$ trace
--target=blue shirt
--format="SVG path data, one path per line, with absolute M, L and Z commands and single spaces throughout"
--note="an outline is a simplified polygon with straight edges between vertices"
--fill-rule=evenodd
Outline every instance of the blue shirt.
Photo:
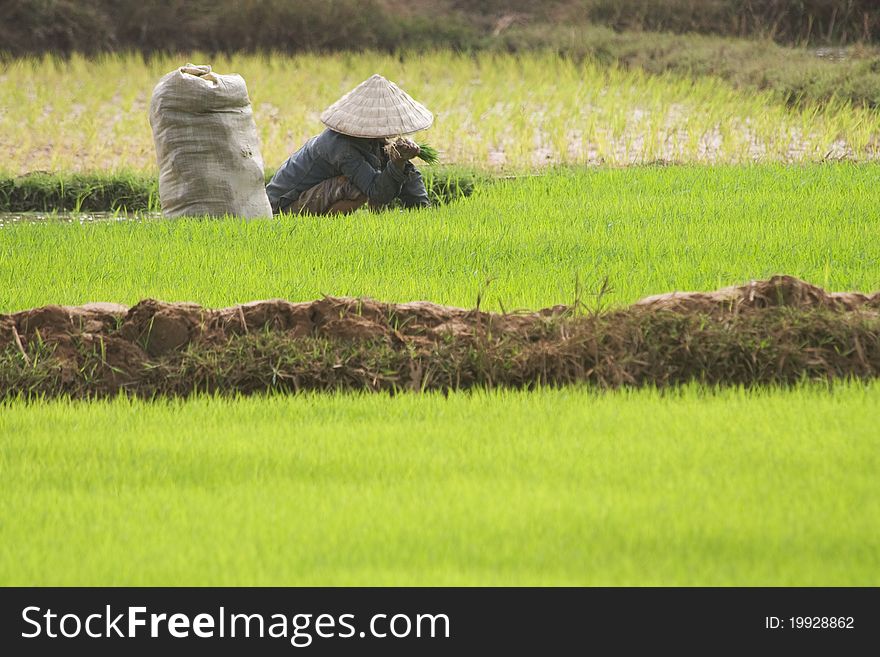
M 302 192 L 325 180 L 344 175 L 376 205 L 388 204 L 395 198 L 400 198 L 405 207 L 430 206 L 425 184 L 418 170 L 408 161 L 401 165 L 389 160 L 382 150 L 383 140 L 353 137 L 327 129 L 319 135 L 310 139 L 279 168 L 268 185 L 266 191 L 274 213 L 283 210 L 295 201 Z

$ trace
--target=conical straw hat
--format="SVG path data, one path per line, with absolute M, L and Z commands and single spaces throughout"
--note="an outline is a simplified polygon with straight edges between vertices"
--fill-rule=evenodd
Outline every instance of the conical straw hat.
M 321 115 L 321 121 L 331 129 L 344 134 L 357 137 L 379 138 L 410 134 L 430 127 L 433 122 L 433 114 L 396 85 L 380 75 L 376 74 L 349 92 L 325 110 Z

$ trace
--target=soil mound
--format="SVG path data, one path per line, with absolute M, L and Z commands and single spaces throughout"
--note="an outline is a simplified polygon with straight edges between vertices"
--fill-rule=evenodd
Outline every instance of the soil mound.
M 843 292 L 831 293 L 792 276 L 781 275 L 765 280 L 757 280 L 741 286 L 733 286 L 712 292 L 674 292 L 651 296 L 637 302 L 636 306 L 663 308 L 687 312 L 733 312 L 743 309 L 756 309 L 785 306 L 804 309 L 811 308 L 821 308 L 833 310 L 852 310 L 865 306 L 880 309 L 880 292 L 869 295 L 856 292 Z
M 111 303 L 44 307 L 0 316 L 0 397 L 34 394 L 96 396 L 125 392 L 148 396 L 160 394 L 184 395 L 199 391 L 251 392 L 274 389 L 454 389 L 477 385 L 526 387 L 584 382 L 601 386 L 674 384 L 693 380 L 721 384 L 788 383 L 806 378 L 875 377 L 880 371 L 880 294 L 831 293 L 788 275 L 711 292 L 677 292 L 649 297 L 629 307 L 605 313 L 584 314 L 564 305 L 529 313 L 497 314 L 420 302 L 394 304 L 365 299 L 328 297 L 303 304 L 274 299 L 220 309 L 146 299 L 130 308 Z

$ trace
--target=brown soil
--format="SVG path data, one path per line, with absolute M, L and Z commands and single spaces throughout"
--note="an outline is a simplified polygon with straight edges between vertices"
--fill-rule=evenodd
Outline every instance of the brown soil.
M 438 389 L 507 385 L 520 387 L 585 382 L 600 385 L 665 385 L 690 381 L 749 384 L 791 382 L 806 378 L 871 377 L 880 376 L 880 294 L 832 293 L 792 277 L 778 276 L 710 293 L 672 293 L 646 298 L 627 308 L 605 313 L 583 313 L 562 305 L 532 313 L 496 314 L 419 302 L 392 305 L 368 299 L 329 298 L 301 304 L 271 299 L 213 311 L 191 303 L 168 303 L 147 299 L 130 308 L 105 302 L 78 306 L 49 306 L 0 316 L 0 397 L 37 394 L 87 396 L 115 394 L 122 391 L 140 395 L 187 394 L 198 391 L 250 392 L 271 389 Z
M 671 309 L 687 312 L 699 311 L 712 312 L 735 312 L 740 309 L 759 309 L 784 306 L 806 309 L 817 308 L 848 312 L 859 308 L 880 310 L 880 292 L 869 294 L 854 292 L 827 292 L 823 289 L 791 276 L 776 276 L 768 280 L 753 281 L 745 285 L 728 287 L 714 292 L 675 292 L 647 297 L 637 302 L 636 306 Z

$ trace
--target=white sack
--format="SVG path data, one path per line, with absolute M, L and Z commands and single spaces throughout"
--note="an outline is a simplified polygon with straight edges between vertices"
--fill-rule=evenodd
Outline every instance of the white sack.
M 264 170 L 257 132 L 245 82 L 240 75 L 222 75 L 211 72 L 211 67 L 188 64 L 162 77 L 153 92 L 149 117 L 154 139 L 160 173 L 159 191 L 163 214 L 168 217 L 209 215 L 218 216 L 227 214 L 248 218 L 273 216 L 265 190 Z

